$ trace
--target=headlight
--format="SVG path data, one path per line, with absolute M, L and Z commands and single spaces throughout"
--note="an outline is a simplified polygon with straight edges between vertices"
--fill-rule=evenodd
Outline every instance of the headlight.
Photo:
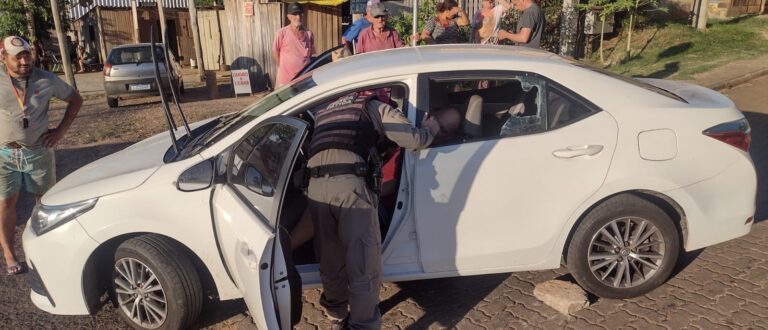
M 48 206 L 39 204 L 34 207 L 30 221 L 33 230 L 37 235 L 41 235 L 77 217 L 92 209 L 95 205 L 98 199 L 92 199 L 88 200 L 64 205 L 54 206 Z

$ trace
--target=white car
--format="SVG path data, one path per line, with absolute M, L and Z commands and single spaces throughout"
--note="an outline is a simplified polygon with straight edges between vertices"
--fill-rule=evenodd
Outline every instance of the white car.
M 309 244 L 291 253 L 288 234 L 297 222 L 307 201 L 293 173 L 306 161 L 302 147 L 307 144 L 312 113 L 325 104 L 352 91 L 383 89 L 417 126 L 425 110 L 453 106 L 465 114 L 461 138 L 419 151 L 403 150 L 394 206 L 381 213 L 384 281 L 397 281 L 558 268 L 565 263 L 585 290 L 602 297 L 616 298 L 640 296 L 667 281 L 681 251 L 695 250 L 748 234 L 755 209 L 756 175 L 749 153 L 750 128 L 742 113 L 725 96 L 699 86 L 663 80 L 637 80 L 611 75 L 546 52 L 505 46 L 449 45 L 397 49 L 350 57 L 309 72 L 238 113 L 193 125 L 193 140 L 182 137 L 183 152 L 176 157 L 167 131 L 88 165 L 64 178 L 44 196 L 24 232 L 23 243 L 31 273 L 31 299 L 38 308 L 56 314 L 94 314 L 103 293 L 109 291 L 120 315 L 136 329 L 179 328 L 192 325 L 206 296 L 223 300 L 243 297 L 259 329 L 290 328 L 301 314 L 300 287 L 318 286 L 320 274 Z

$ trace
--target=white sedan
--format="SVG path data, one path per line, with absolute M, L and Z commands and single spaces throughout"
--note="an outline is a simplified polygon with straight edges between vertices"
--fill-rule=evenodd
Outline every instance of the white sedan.
M 748 234 L 755 209 L 756 175 L 749 153 L 750 129 L 745 117 L 728 98 L 711 90 L 679 82 L 618 77 L 542 51 L 500 46 L 454 45 L 397 49 L 350 57 L 309 72 L 238 113 L 193 125 L 193 139 L 181 137 L 182 153 L 174 153 L 168 133 L 160 134 L 92 163 L 64 178 L 42 198 L 22 236 L 32 281 L 31 299 L 38 308 L 56 314 L 94 314 L 104 291 L 109 292 L 122 318 L 138 329 L 174 329 L 193 325 L 206 296 L 223 300 L 243 297 L 258 328 L 289 328 L 301 314 L 300 288 L 319 285 L 318 267 L 310 245 L 291 251 L 289 233 L 297 223 L 307 200 L 293 174 L 306 160 L 301 148 L 307 144 L 312 113 L 337 98 L 354 91 L 382 89 L 416 126 L 426 111 L 447 107 L 457 107 L 464 116 L 460 138 L 419 151 L 402 150 L 391 207 L 381 213 L 384 281 L 397 281 L 558 268 L 565 263 L 578 283 L 596 296 L 612 298 L 634 297 L 649 292 L 667 280 L 681 252 L 695 250 Z

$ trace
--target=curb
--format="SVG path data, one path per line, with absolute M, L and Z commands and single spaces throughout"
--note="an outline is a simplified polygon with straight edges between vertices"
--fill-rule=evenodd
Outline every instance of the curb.
M 712 89 L 716 91 L 720 91 L 725 89 L 729 89 L 741 84 L 745 83 L 756 78 L 766 75 L 768 75 L 768 68 L 764 68 L 759 70 L 746 74 L 742 76 L 715 83 L 706 86 L 707 88 Z

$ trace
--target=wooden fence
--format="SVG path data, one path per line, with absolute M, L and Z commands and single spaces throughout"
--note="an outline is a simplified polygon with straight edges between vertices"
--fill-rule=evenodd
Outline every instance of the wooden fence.
M 230 50 L 230 40 L 227 15 L 225 11 L 220 9 L 208 9 L 204 10 L 198 10 L 198 22 L 204 67 L 205 70 L 219 70 L 220 58 L 224 64 L 229 64 L 233 62 L 232 53 Z M 221 57 L 223 50 L 223 58 Z

